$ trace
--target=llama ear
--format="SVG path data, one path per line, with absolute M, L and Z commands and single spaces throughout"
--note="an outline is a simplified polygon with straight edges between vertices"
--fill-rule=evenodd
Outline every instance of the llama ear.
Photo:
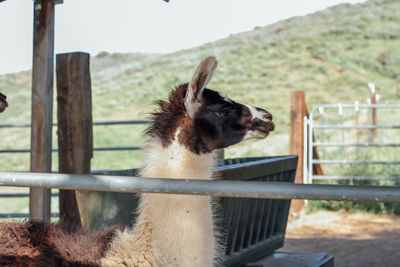
M 200 63 L 195 72 L 191 81 L 188 86 L 185 99 L 185 107 L 187 112 L 192 119 L 195 115 L 196 111 L 200 105 L 201 95 L 202 92 L 211 79 L 215 70 L 217 66 L 217 61 L 215 57 L 207 57 Z

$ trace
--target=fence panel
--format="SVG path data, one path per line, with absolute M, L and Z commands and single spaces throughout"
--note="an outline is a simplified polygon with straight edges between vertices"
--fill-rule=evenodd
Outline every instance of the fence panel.
M 110 126 L 110 127 L 118 125 L 143 125 L 151 122 L 148 120 L 121 120 L 117 121 L 101 121 L 93 122 L 93 126 Z M 100 151 L 104 152 L 111 151 L 135 151 L 143 149 L 139 144 L 132 146 L 118 146 L 98 147 L 94 147 L 92 151 Z M 30 128 L 32 124 L 26 123 L 5 123 L 0 125 L 0 129 L 15 128 Z M 0 218 L 25 218 L 29 217 L 29 213 L 0 213 Z M 30 153 L 30 149 L 17 148 L 19 149 L 0 149 L 0 154 Z M 0 198 L 9 198 L 7 197 L 16 198 L 22 198 L 29 197 L 29 193 L 0 193 Z M 51 217 L 58 217 L 60 214 L 52 212 Z M 58 152 L 58 148 L 53 148 L 51 152 Z M 58 193 L 52 193 L 52 197 L 58 197 Z M 53 123 L 52 126 L 57 127 L 59 123 Z
M 400 129 L 400 125 L 390 124 L 380 125 L 376 124 L 376 112 L 385 109 L 392 109 L 398 114 L 400 110 L 400 104 L 340 104 L 336 105 L 328 104 L 315 106 L 311 112 L 308 119 L 305 117 L 307 128 L 307 135 L 304 136 L 306 145 L 304 158 L 307 159 L 308 169 L 305 176 L 309 184 L 316 180 L 346 180 L 369 181 L 399 181 L 400 177 L 394 176 L 370 175 L 352 175 L 354 176 L 332 174 L 334 175 L 314 175 L 312 169 L 315 164 L 339 164 L 340 166 L 349 165 L 375 165 L 400 166 L 400 161 L 396 160 L 374 160 L 352 159 L 346 158 L 345 154 L 339 159 L 324 158 L 320 159 L 315 159 L 312 152 L 315 147 L 334 148 L 344 148 L 348 147 L 357 148 L 396 148 L 400 147 L 400 143 L 392 142 L 394 141 L 384 143 L 380 142 L 375 142 L 377 130 L 384 131 Z M 372 124 L 365 124 L 361 125 L 342 120 L 340 124 L 316 124 L 315 116 L 319 110 L 321 114 L 330 109 L 337 109 L 339 115 L 343 115 L 343 109 L 353 109 L 356 113 L 360 110 L 371 110 L 373 115 Z M 358 139 L 356 142 L 326 142 L 317 142 L 313 140 L 313 134 L 318 136 L 314 130 L 329 129 L 336 132 L 346 130 L 358 130 L 360 129 L 373 131 L 372 137 L 373 141 L 360 142 Z

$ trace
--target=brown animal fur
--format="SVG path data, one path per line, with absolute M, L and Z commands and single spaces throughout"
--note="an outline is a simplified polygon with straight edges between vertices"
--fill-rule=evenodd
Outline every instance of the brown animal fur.
M 73 233 L 68 233 L 59 226 L 36 221 L 29 221 L 25 223 L 10 222 L 12 223 L 0 223 L 0 266 L 81 266 L 90 267 L 99 266 L 99 259 L 104 256 L 106 250 L 116 231 L 124 229 L 122 225 L 116 225 L 100 231 L 87 233 L 80 231 Z
M 4 111 L 8 106 L 8 104 L 6 100 L 7 97 L 1 93 L 0 94 L 0 113 Z
M 175 137 L 174 135 L 176 130 L 184 117 L 186 113 L 184 106 L 184 99 L 187 89 L 188 83 L 179 86 L 174 90 L 170 94 L 168 101 L 164 100 L 161 100 L 157 102 L 160 111 L 152 113 L 153 117 L 153 122 L 147 132 L 150 137 L 159 139 L 161 142 L 164 148 L 167 147 L 174 141 Z

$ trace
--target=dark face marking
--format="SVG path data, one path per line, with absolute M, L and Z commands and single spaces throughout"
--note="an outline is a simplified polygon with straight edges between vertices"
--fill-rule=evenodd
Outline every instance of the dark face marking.
M 216 149 L 224 148 L 237 143 L 245 139 L 254 138 L 265 138 L 269 132 L 274 130 L 274 125 L 272 121 L 272 115 L 263 109 L 256 108 L 258 117 L 256 117 L 248 106 L 236 102 L 226 97 L 222 96 L 217 92 L 206 88 L 202 90 L 201 100 L 198 104 L 195 117 L 191 118 L 187 113 L 184 105 L 184 101 L 188 86 L 188 84 L 184 84 L 175 89 L 170 95 L 169 101 L 159 101 L 160 112 L 154 113 L 154 122 L 148 132 L 150 136 L 154 137 L 160 140 L 165 148 L 175 140 L 176 129 L 180 129 L 180 133 L 178 136 L 178 141 L 192 152 L 198 154 L 209 153 Z
M 246 133 L 247 125 L 245 124 L 249 123 L 249 119 L 247 118 L 250 114 L 246 106 L 240 104 L 221 96 L 218 92 L 208 89 L 204 89 L 203 94 L 203 103 L 193 123 L 197 126 L 201 141 L 205 143 L 208 149 L 207 153 L 213 151 L 211 150 L 227 147 L 241 141 Z
M 216 149 L 224 148 L 250 138 L 265 138 L 270 132 L 274 130 L 274 125 L 272 121 L 272 115 L 263 109 L 252 107 L 238 103 L 226 97 L 221 96 L 218 92 L 205 88 L 212 76 L 217 66 L 217 60 L 213 57 L 206 57 L 199 65 L 196 70 L 190 83 L 184 84 L 176 88 L 170 95 L 168 101 L 159 101 L 160 111 L 153 114 L 154 117 L 153 124 L 149 129 L 148 134 L 154 138 L 159 139 L 164 147 L 168 146 L 175 140 L 178 129 L 180 131 L 177 137 L 178 142 L 194 153 L 198 154 L 205 153 L 209 153 Z
M 6 100 L 7 97 L 1 93 L 0 94 L 0 113 L 4 111 L 8 106 L 8 104 Z

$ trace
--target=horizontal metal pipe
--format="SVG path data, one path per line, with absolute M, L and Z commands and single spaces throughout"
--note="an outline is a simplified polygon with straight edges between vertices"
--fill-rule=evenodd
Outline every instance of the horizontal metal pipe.
M 0 213 L 0 218 L 28 218 L 29 216 L 29 214 L 25 213 Z M 59 217 L 59 213 L 51 213 L 50 217 Z
M 13 197 L 17 198 L 24 197 L 29 197 L 29 193 L 1 193 L 0 196 L 0 198 L 6 198 Z M 57 193 L 51 193 L 51 197 L 57 197 L 60 195 Z
M 371 161 L 351 160 L 330 160 L 322 159 L 316 160 L 318 159 L 313 159 L 312 162 L 312 164 L 362 164 L 381 165 L 399 165 L 400 163 L 400 161 Z
M 323 147 L 330 146 L 349 147 L 399 147 L 400 145 L 400 143 L 396 143 L 388 144 L 390 143 L 385 144 L 373 143 L 323 143 L 315 142 L 317 143 L 312 143 L 312 146 L 325 146 Z
M 126 121 L 107 121 L 93 122 L 94 127 L 95 126 L 100 125 L 120 125 L 133 124 L 131 125 L 140 124 L 147 124 L 151 122 L 150 120 L 128 120 Z M 6 124 L 0 124 L 0 128 L 4 128 L 23 127 L 31 127 L 31 124 L 29 123 L 10 123 Z M 52 123 L 52 126 L 58 126 L 58 123 Z
M 137 192 L 158 193 L 184 194 L 195 195 L 207 195 L 223 197 L 256 198 L 283 199 L 301 199 L 324 200 L 353 201 L 382 202 L 387 202 L 400 203 L 400 187 L 371 186 L 328 185 L 306 184 L 297 184 L 274 182 L 240 181 L 226 181 L 182 180 L 151 178 L 147 178 L 120 176 L 82 175 L 34 173 L 0 172 L 0 185 L 7 186 L 54 188 L 77 190 L 112 191 L 117 192 L 128 192 L 133 193 Z
M 141 150 L 142 148 L 143 147 L 135 146 L 129 146 L 125 147 L 97 147 L 93 148 L 93 151 L 124 151 L 137 150 Z
M 314 175 L 313 178 L 315 180 L 329 180 L 327 179 L 334 180 L 357 180 L 364 181 L 362 180 L 369 181 L 399 181 L 400 179 L 400 177 L 396 177 L 376 176 L 344 176 L 326 175 Z
M 118 125 L 135 124 L 147 124 L 151 122 L 150 120 L 129 120 L 125 121 L 109 121 L 97 122 L 93 122 L 93 125 Z
M 3 150 L 0 150 L 0 153 L 29 153 L 30 151 L 30 149 L 7 149 Z
M 340 107 L 342 108 L 346 108 L 355 109 L 356 107 L 361 108 L 371 109 L 374 108 L 391 108 L 396 109 L 400 108 L 400 104 L 361 104 L 357 105 L 353 104 L 341 104 Z M 313 108 L 310 113 L 310 118 L 313 118 L 313 113 L 320 108 L 337 108 L 340 106 L 337 104 L 320 104 L 322 105 L 318 105 Z
M 360 108 L 400 108 L 400 104 L 361 104 L 357 105 L 353 104 L 341 104 L 340 106 L 343 108 L 355 108 L 356 106 Z M 320 104 L 313 108 L 314 109 L 318 109 L 319 107 L 328 108 L 338 108 L 339 105 L 337 104 Z
M 327 129 L 400 129 L 400 125 L 320 125 L 316 124 L 318 125 L 313 124 L 312 128 Z
M 22 127 L 31 127 L 31 124 L 14 123 L 13 123 L 10 123 L 6 124 L 0 124 L 0 128 L 7 128 Z M 54 124 L 53 125 L 54 127 Z
M 99 147 L 93 148 L 93 151 L 124 151 L 137 150 L 141 150 L 142 148 L 138 146 L 133 146 L 131 147 Z M 0 150 L 0 153 L 26 153 L 30 152 L 30 149 L 8 149 L 4 150 Z M 52 152 L 58 152 L 58 149 L 52 149 Z

